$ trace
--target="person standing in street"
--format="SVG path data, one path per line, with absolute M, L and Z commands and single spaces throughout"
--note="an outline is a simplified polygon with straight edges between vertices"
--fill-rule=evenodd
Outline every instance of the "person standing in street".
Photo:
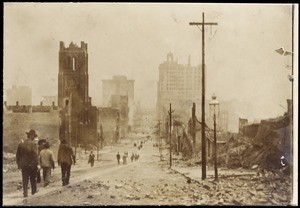
M 28 132 L 26 132 L 27 136 L 27 140 L 24 141 L 19 144 L 17 149 L 16 156 L 16 161 L 19 169 L 23 170 L 22 171 L 23 196 L 28 198 L 28 183 L 30 179 L 31 188 L 31 191 L 32 195 L 33 195 L 38 192 L 37 188 L 36 175 L 38 167 L 38 156 L 37 147 L 35 143 L 33 141 L 35 137 L 37 137 L 35 130 L 31 130 Z
M 132 153 L 131 160 L 132 163 L 134 159 L 134 153 Z
M 70 174 L 71 169 L 71 165 L 74 164 L 75 166 L 76 161 L 75 156 L 73 152 L 72 147 L 68 144 L 67 140 L 63 139 L 62 140 L 58 150 L 58 158 L 57 156 L 58 161 L 58 165 L 62 166 L 61 167 L 62 179 L 62 185 L 65 186 L 69 184 Z
M 120 164 L 120 160 L 121 156 L 120 157 L 119 151 L 116 156 L 118 164 Z
M 124 165 L 127 164 L 127 156 L 125 152 L 122 158 L 123 159 L 123 163 Z
M 50 183 L 51 169 L 52 167 L 54 171 L 55 166 L 54 162 L 53 153 L 50 149 L 50 146 L 49 142 L 46 142 L 44 145 L 44 149 L 40 151 L 39 158 L 40 165 L 43 171 L 43 173 L 44 187 L 48 187 L 49 183 Z
M 90 162 L 92 168 L 94 166 L 95 154 L 94 156 L 93 152 L 92 150 L 89 156 L 88 165 Z
M 38 152 L 38 157 L 41 151 L 44 147 L 44 145 L 46 142 L 46 140 L 44 139 L 38 139 L 38 137 L 35 137 L 34 142 L 37 146 Z M 37 179 L 37 183 L 40 183 L 41 181 L 41 177 L 40 168 L 38 168 L 37 171 L 37 177 L 36 175 Z

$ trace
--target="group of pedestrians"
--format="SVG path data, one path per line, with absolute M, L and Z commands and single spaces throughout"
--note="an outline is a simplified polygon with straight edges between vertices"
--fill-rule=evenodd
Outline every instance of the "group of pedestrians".
M 124 152 L 123 157 L 122 155 L 122 160 L 123 164 L 127 164 L 127 162 L 128 152 Z M 120 164 L 121 156 L 119 152 L 118 152 L 116 156 L 117 160 L 117 163 Z
M 139 153 L 135 153 L 133 152 L 130 158 L 131 160 L 131 162 L 139 160 Z M 138 144 L 136 143 L 133 144 L 134 147 L 138 149 L 138 151 L 141 151 L 142 148 L 144 143 L 146 142 L 140 141 Z M 123 164 L 127 164 L 127 162 L 128 152 L 124 152 L 123 157 L 122 155 L 122 160 Z M 118 165 L 119 164 L 121 163 L 121 156 L 119 152 L 116 155 Z
M 131 157 L 130 158 L 132 163 L 135 159 L 136 162 L 139 158 L 139 154 L 135 153 L 132 153 Z M 127 162 L 128 152 L 125 152 L 122 157 L 122 162 L 124 165 L 128 163 Z M 119 165 L 121 162 L 121 156 L 119 152 L 116 154 L 117 162 Z
M 18 146 L 16 153 L 16 161 L 19 170 L 20 168 L 22 173 L 23 195 L 24 197 L 28 197 L 28 186 L 29 180 L 31 187 L 31 195 L 38 193 L 37 184 L 41 182 L 41 169 L 43 174 L 44 187 L 48 187 L 50 183 L 51 169 L 55 170 L 55 164 L 52 150 L 50 150 L 50 143 L 45 139 L 38 139 L 38 135 L 36 133 L 33 129 L 28 132 L 26 132 L 27 136 L 27 140 L 22 140 Z M 62 179 L 62 186 L 69 184 L 71 165 L 76 163 L 75 156 L 71 147 L 64 138 L 62 139 L 58 151 L 57 159 L 58 163 L 61 167 Z
M 131 162 L 136 161 L 139 159 L 139 154 L 135 153 L 132 153 L 131 160 Z

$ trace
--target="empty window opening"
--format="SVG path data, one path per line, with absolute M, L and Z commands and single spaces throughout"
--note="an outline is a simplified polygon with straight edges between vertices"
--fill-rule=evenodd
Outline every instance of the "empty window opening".
M 76 67 L 76 60 L 74 56 L 72 59 L 72 70 L 75 71 L 76 71 L 75 65 Z
M 69 102 L 69 100 L 65 100 L 65 106 L 68 106 Z

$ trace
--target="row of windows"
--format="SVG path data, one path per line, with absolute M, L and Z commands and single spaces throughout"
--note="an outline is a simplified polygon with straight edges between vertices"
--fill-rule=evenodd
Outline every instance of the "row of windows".
M 162 85 L 162 84 L 158 86 L 161 88 L 173 87 L 185 89 L 196 88 L 198 89 L 199 88 L 200 90 L 201 86 L 200 84 L 191 84 L 187 85 L 179 84 L 174 83 L 176 84 L 170 84 Z
M 175 102 L 181 102 L 179 101 L 184 102 L 184 99 L 180 98 L 174 99 L 164 98 L 160 100 L 164 103 L 168 103 L 167 102 L 169 103 L 172 102 L 170 103 Z M 186 101 L 196 102 L 200 102 L 200 99 L 194 99 L 194 97 L 191 101 L 191 99 L 186 99 Z
M 194 87 L 196 88 L 187 88 L 183 89 L 185 88 L 170 87 L 166 87 L 165 90 L 172 90 L 185 91 L 189 91 L 193 90 L 196 91 L 200 91 L 200 88 Z M 160 90 L 164 90 L 163 86 L 162 88 L 161 86 Z

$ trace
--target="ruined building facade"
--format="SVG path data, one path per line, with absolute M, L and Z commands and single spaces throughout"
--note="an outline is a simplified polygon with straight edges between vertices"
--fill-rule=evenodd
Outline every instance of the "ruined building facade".
M 119 110 L 119 127 L 118 125 L 119 134 L 120 138 L 125 138 L 128 132 L 129 112 L 128 101 L 128 96 L 112 95 L 111 99 L 112 103 L 112 108 L 120 109 Z
M 102 80 L 103 94 L 103 105 L 104 107 L 108 107 L 111 106 L 111 96 L 113 95 L 124 96 L 128 96 L 128 102 L 129 106 L 132 106 L 134 103 L 134 81 L 136 80 L 128 80 L 126 76 L 120 75 L 122 76 L 113 76 L 113 79 L 104 79 Z
M 117 126 L 117 130 L 120 138 L 124 138 L 127 135 L 129 127 L 129 111 L 131 110 L 132 111 L 134 107 L 134 81 L 136 80 L 131 80 L 127 79 L 127 77 L 123 75 L 119 76 L 113 76 L 113 79 L 109 80 L 105 79 L 102 80 L 103 92 L 103 106 L 106 107 L 110 107 L 114 109 L 118 109 L 120 113 L 119 124 L 119 126 Z
M 60 41 L 59 60 L 58 89 L 58 105 L 61 110 L 60 113 L 61 120 L 60 127 L 60 139 L 64 138 L 69 140 L 70 143 L 75 145 L 82 144 L 84 145 L 92 143 L 97 143 L 97 108 L 91 104 L 91 98 L 88 93 L 88 45 L 82 41 L 80 47 L 72 42 L 68 45 L 70 46 L 66 48 L 64 42 Z

